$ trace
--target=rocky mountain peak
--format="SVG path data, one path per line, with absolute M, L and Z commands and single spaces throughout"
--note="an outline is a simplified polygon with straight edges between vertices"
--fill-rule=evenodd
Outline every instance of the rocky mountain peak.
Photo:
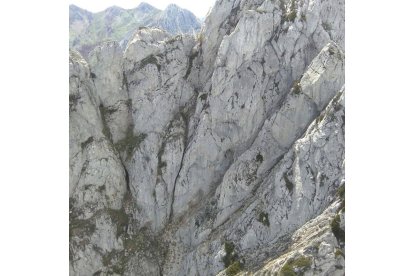
M 145 2 L 141 2 L 135 9 L 145 13 L 151 12 L 157 10 L 159 10 L 155 8 L 155 7 Z
M 166 8 L 165 10 L 168 11 L 179 11 L 184 10 L 177 5 L 172 3 L 173 4 L 169 4 Z

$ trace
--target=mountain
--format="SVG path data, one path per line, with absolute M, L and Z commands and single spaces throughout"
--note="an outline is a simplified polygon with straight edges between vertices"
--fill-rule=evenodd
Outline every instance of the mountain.
M 69 10 L 70 48 L 76 49 L 86 58 L 91 50 L 101 42 L 114 40 L 126 43 L 137 28 L 148 26 L 161 28 L 172 34 L 191 33 L 199 30 L 201 26 L 200 21 L 189 11 L 181 8 L 173 4 L 169 5 L 166 10 L 162 11 L 146 3 L 142 3 L 134 9 L 125 9 L 115 6 L 110 7 L 101 12 L 93 13 L 82 9 L 74 5 L 70 5 Z
M 200 27 L 200 21 L 189 11 L 181 8 L 174 4 L 170 4 L 163 12 L 159 14 L 159 15 L 150 26 L 154 27 L 158 27 L 167 31 L 174 34 L 181 33 L 191 33 L 195 30 L 198 30 Z
M 70 178 L 70 275 L 345 275 L 345 99 L 344 0 L 304 1 L 270 0 L 217 1 L 205 20 L 204 27 L 198 35 L 172 35 L 160 28 L 148 27 L 138 29 L 123 49 L 116 41 L 100 43 L 85 60 L 78 51 L 69 50 Z

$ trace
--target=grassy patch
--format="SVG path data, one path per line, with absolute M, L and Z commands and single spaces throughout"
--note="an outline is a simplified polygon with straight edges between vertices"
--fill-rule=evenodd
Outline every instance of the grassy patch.
M 139 235 L 139 234 L 130 237 L 124 240 L 124 247 L 126 251 L 130 251 L 133 252 L 135 251 L 144 249 L 146 241 L 143 235 Z
M 337 248 L 335 252 L 335 256 L 336 258 L 340 256 L 345 257 L 345 256 L 342 250 L 338 248 Z
M 102 132 L 111 142 L 112 140 L 112 135 L 111 133 L 108 125 L 107 122 L 109 115 L 111 115 L 112 110 L 109 109 L 104 107 L 101 103 L 99 106 L 99 109 L 101 117 L 103 126 Z
M 74 236 L 90 236 L 95 232 L 96 228 L 96 226 L 92 219 L 82 220 L 84 219 L 71 219 L 70 221 L 69 228 L 69 232 L 70 238 Z
M 280 271 L 279 275 L 282 276 L 295 276 L 297 275 L 294 270 L 293 267 L 288 264 L 285 264 Z
M 226 275 L 228 276 L 232 276 L 237 275 L 240 271 L 241 273 L 242 267 L 239 261 L 236 261 L 230 265 L 225 271 Z
M 148 135 L 144 134 L 134 135 L 132 126 L 129 126 L 125 138 L 119 141 L 115 144 L 115 148 L 120 152 L 126 152 L 127 156 L 127 160 L 131 158 L 134 151 L 146 137 Z
M 340 222 L 341 220 L 339 214 L 337 214 L 331 223 L 331 229 L 334 235 L 339 243 L 344 243 L 345 241 L 345 232 L 340 226 Z
M 142 254 L 149 258 L 152 258 L 158 262 L 161 260 L 165 259 L 165 255 L 166 253 L 165 249 L 162 245 L 157 239 L 157 237 L 149 233 L 147 229 L 141 228 L 137 233 L 130 235 L 122 235 L 124 250 L 118 251 L 114 250 L 102 256 L 103 264 L 108 268 L 109 272 L 114 273 L 121 275 L 125 275 L 126 269 L 132 257 L 136 256 L 137 253 L 141 255 Z
M 311 258 L 309 257 L 301 257 L 293 261 L 292 265 L 295 267 L 300 268 L 310 268 L 311 264 Z
M 233 276 L 242 271 L 244 260 L 242 264 L 239 260 L 239 256 L 235 251 L 235 247 L 233 243 L 231 242 L 227 242 L 227 240 L 224 244 L 225 255 L 222 259 L 223 262 L 226 269 L 225 271 L 226 275 L 231 276 Z
M 114 251 L 110 251 L 112 252 L 107 253 L 102 256 L 102 262 L 105 267 L 107 267 L 111 264 L 112 260 L 116 257 L 116 252 Z
M 283 276 L 291 276 L 302 275 L 304 271 L 305 271 L 311 267 L 311 258 L 309 257 L 303 257 L 303 256 L 298 258 L 293 260 L 293 259 L 287 261 L 280 271 L 280 275 Z
M 107 211 L 110 217 L 112 222 L 117 226 L 117 237 L 121 236 L 122 233 L 125 232 L 126 229 L 128 225 L 128 216 L 123 209 L 119 210 L 109 209 Z
M 338 189 L 337 194 L 342 200 L 345 200 L 345 185 L 343 185 Z

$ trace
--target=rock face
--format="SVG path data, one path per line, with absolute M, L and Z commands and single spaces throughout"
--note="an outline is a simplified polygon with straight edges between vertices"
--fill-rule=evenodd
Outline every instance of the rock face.
M 116 42 L 100 43 L 89 55 L 87 61 L 75 50 L 70 53 L 70 275 L 237 275 L 344 275 L 344 183 L 344 126 L 345 122 L 344 49 L 344 1 L 272 0 L 219 0 L 206 19 L 204 27 L 197 36 L 183 35 L 173 36 L 161 29 L 150 27 L 137 29 L 124 48 Z M 184 19 L 184 13 L 179 13 L 175 21 L 163 20 L 164 27 Z M 175 13 L 178 8 L 172 4 L 164 13 Z M 80 20 L 87 21 L 89 16 L 77 14 Z M 144 5 L 143 12 L 152 8 Z
M 74 5 L 70 5 L 69 12 L 70 48 L 77 50 L 86 58 L 92 49 L 97 45 L 104 41 L 119 41 L 121 45 L 125 45 L 138 27 L 158 27 L 163 29 L 172 34 L 191 33 L 201 30 L 201 21 L 192 13 L 173 4 L 170 5 L 163 11 L 143 2 L 137 7 L 133 9 L 125 9 L 115 6 L 109 8 L 101 12 L 93 13 L 82 9 Z

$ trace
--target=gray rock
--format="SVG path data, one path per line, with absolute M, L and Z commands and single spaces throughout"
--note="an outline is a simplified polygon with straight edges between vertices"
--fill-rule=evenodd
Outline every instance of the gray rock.
M 219 0 L 206 19 L 200 35 L 172 35 L 158 28 L 147 27 L 136 30 L 123 48 L 115 42 L 102 43 L 91 52 L 87 62 L 78 52 L 70 51 L 70 275 L 208 275 L 225 274 L 227 267 L 231 270 L 243 269 L 242 275 L 265 275 L 291 269 L 304 275 L 344 275 L 344 195 L 336 192 L 344 183 L 344 98 L 344 1 Z M 151 12 L 151 7 L 142 4 L 136 14 Z M 87 23 L 89 17 L 79 12 L 77 17 Z M 121 13 L 120 8 L 112 8 L 111 14 Z

